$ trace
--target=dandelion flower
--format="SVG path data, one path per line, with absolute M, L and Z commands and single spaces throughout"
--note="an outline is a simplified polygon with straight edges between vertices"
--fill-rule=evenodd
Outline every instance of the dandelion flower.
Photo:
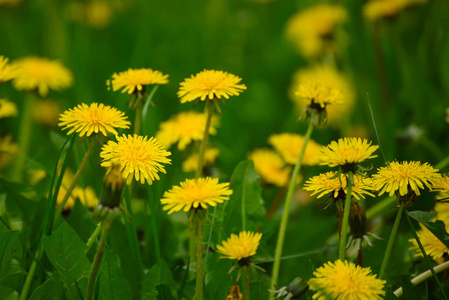
M 37 100 L 33 105 L 34 116 L 34 120 L 38 123 L 51 127 L 58 124 L 58 120 L 62 110 L 61 105 L 57 102 L 53 100 L 47 99 Z
M 35 185 L 44 179 L 47 175 L 46 171 L 42 169 L 39 169 L 31 171 L 30 170 L 28 178 L 31 185 Z
M 378 168 L 378 172 L 372 176 L 373 180 L 373 189 L 379 191 L 379 196 L 387 192 L 391 198 L 397 191 L 401 197 L 408 194 L 410 189 L 417 195 L 420 196 L 420 189 L 423 189 L 425 184 L 429 189 L 432 184 L 441 177 L 437 170 L 427 163 L 422 164 L 421 162 L 415 161 L 406 162 L 408 161 L 400 162 L 395 161 L 388 163 L 386 167 Z
M 14 65 L 8 64 L 9 59 L 5 57 L 2 55 L 0 55 L 0 83 L 8 81 L 14 79 L 17 75 L 17 69 Z
M 77 198 L 81 204 L 89 208 L 93 208 L 97 206 L 98 202 L 98 198 L 93 188 L 92 187 L 88 187 L 84 189 L 78 186 L 73 189 L 73 190 L 65 205 L 64 206 L 64 210 L 72 210 L 75 205 Z M 66 192 L 65 188 L 61 186 L 60 191 L 58 195 L 57 201 L 57 205 L 60 205 L 64 197 Z
M 239 233 L 239 235 L 233 234 L 227 240 L 222 242 L 222 245 L 217 245 L 217 251 L 223 255 L 221 258 L 234 259 L 239 260 L 247 258 L 252 256 L 256 254 L 262 235 L 262 233 L 256 233 L 248 231 L 244 231 Z
M 289 181 L 290 177 L 291 167 L 286 166 L 286 164 L 279 154 L 272 150 L 266 149 L 256 149 L 249 155 L 249 159 L 253 160 L 255 170 L 261 177 L 264 182 L 275 185 L 279 187 L 283 187 L 287 185 Z
M 418 4 L 423 4 L 428 0 L 371 0 L 366 2 L 363 8 L 363 14 L 366 19 L 370 21 L 374 21 L 381 18 L 393 18 L 406 8 Z
M 33 57 L 27 57 L 18 61 L 13 64 L 18 70 L 17 76 L 12 83 L 17 90 L 24 90 L 28 91 L 32 90 L 36 90 L 41 97 L 46 97 L 50 89 L 58 91 L 69 87 L 72 85 L 73 81 L 72 73 L 58 61 L 53 61 L 45 58 Z
M 371 142 L 369 142 L 365 139 L 355 138 L 340 138 L 337 142 L 333 141 L 327 146 L 323 147 L 321 150 L 321 154 L 319 158 L 321 165 L 327 165 L 331 167 L 348 165 L 357 164 L 362 162 L 367 159 L 377 157 L 377 155 L 371 155 L 380 147 L 376 145 L 371 146 Z
M 2 169 L 13 160 L 14 156 L 19 152 L 19 148 L 17 144 L 12 141 L 12 139 L 11 135 L 8 135 L 4 137 L 0 137 L 0 169 Z
M 107 85 L 113 84 L 112 85 L 113 92 L 123 88 L 122 93 L 126 93 L 131 94 L 138 91 L 145 91 L 145 86 L 149 85 L 162 84 L 168 84 L 168 75 L 164 75 L 162 72 L 148 68 L 135 69 L 131 69 L 131 68 L 126 71 L 118 73 L 114 73 L 112 76 L 112 81 L 107 80 Z
M 436 191 L 440 192 L 438 196 L 437 195 L 437 200 L 445 201 L 449 200 L 449 176 L 446 174 L 442 176 L 439 179 L 435 180 L 432 186 L 432 191 Z
M 338 179 L 337 172 L 328 172 L 315 176 L 306 181 L 304 185 L 304 190 L 313 192 L 311 196 L 318 194 L 317 198 L 320 198 L 327 194 L 332 193 L 333 198 L 339 198 L 341 191 L 346 195 L 347 193 L 347 183 L 346 176 L 342 174 Z M 371 193 L 372 189 L 371 185 L 372 183 L 372 179 L 356 174 L 354 176 L 354 182 L 352 186 L 352 191 L 351 195 L 358 200 L 366 197 L 363 195 L 375 196 Z
M 283 133 L 270 136 L 268 141 L 281 155 L 286 162 L 293 165 L 297 163 L 304 141 L 304 137 L 300 135 L 291 133 Z M 314 165 L 318 164 L 318 155 L 320 150 L 322 146 L 314 141 L 315 140 L 310 139 L 307 144 L 303 159 L 303 165 Z
M 163 164 L 168 164 L 172 161 L 166 157 L 172 154 L 166 150 L 161 146 L 156 138 L 152 137 L 151 138 L 135 135 L 132 136 L 123 134 L 121 137 L 117 137 L 117 142 L 110 141 L 102 147 L 100 155 L 103 159 L 101 166 L 106 167 L 110 167 L 114 164 L 120 164 L 123 176 L 127 181 L 128 186 L 134 177 L 136 181 L 140 181 L 142 184 L 146 181 L 151 185 L 154 180 L 160 180 L 158 172 L 166 173 Z
M 83 103 L 77 106 L 73 109 L 66 110 L 65 112 L 60 115 L 60 121 L 59 126 L 61 127 L 65 126 L 62 130 L 70 129 L 67 134 L 68 136 L 74 132 L 79 132 L 81 138 L 85 135 L 88 137 L 92 135 L 92 133 L 98 134 L 100 132 L 105 136 L 107 136 L 107 132 L 112 133 L 117 136 L 118 132 L 114 128 L 129 128 L 130 122 L 126 120 L 127 118 L 124 113 L 114 108 L 101 103 L 99 104 L 95 102 L 89 105 Z
M 338 260 L 334 262 L 327 262 L 321 267 L 315 270 L 313 274 L 315 277 L 310 279 L 308 282 L 310 290 L 316 291 L 312 298 L 320 300 L 334 299 L 339 300 L 359 299 L 360 300 L 371 300 L 382 299 L 385 295 L 384 287 L 385 281 L 377 278 L 377 275 L 371 273 L 371 268 L 363 268 L 352 263 L 344 262 Z
M 178 150 L 182 151 L 193 141 L 199 141 L 203 139 L 207 118 L 207 114 L 190 111 L 191 112 L 182 112 L 172 117 L 167 121 L 160 123 L 160 128 L 155 137 L 160 141 L 163 146 L 168 149 L 173 144 L 178 143 Z M 215 135 L 219 122 L 219 118 L 216 116 L 212 116 L 211 123 L 209 130 L 209 134 Z
M 222 203 L 226 200 L 228 200 L 233 191 L 229 189 L 229 183 L 218 183 L 218 178 L 214 178 L 206 177 L 207 178 L 188 179 L 180 183 L 180 186 L 175 186 L 170 190 L 165 192 L 161 201 L 164 211 L 169 210 L 168 214 L 178 211 L 182 211 L 187 212 L 193 209 L 201 208 L 205 209 L 209 206 L 215 207 L 218 203 Z
M 17 116 L 18 112 L 18 111 L 17 107 L 15 103 L 7 100 L 5 99 L 0 99 L 0 118 L 10 117 L 14 117 Z
M 199 153 L 195 153 L 186 158 L 187 159 L 183 162 L 182 167 L 183 172 L 190 172 L 195 171 L 198 166 Z M 205 166 L 212 165 L 215 161 L 219 154 L 219 149 L 215 148 L 207 148 L 204 155 L 204 164 Z
M 203 70 L 203 71 L 184 80 L 184 82 L 180 83 L 180 88 L 177 94 L 180 99 L 181 103 L 193 101 L 200 97 L 200 101 L 211 100 L 215 98 L 220 99 L 223 97 L 228 100 L 230 96 L 238 96 L 243 90 L 247 90 L 245 84 L 240 84 L 241 78 L 227 72 L 212 70 Z

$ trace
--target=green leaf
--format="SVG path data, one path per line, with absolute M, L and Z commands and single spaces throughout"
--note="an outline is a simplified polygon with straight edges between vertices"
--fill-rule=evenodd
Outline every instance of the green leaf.
M 21 274 L 25 274 L 25 273 L 20 263 L 22 259 L 23 252 L 23 248 L 21 244 L 19 239 L 20 231 L 4 231 L 0 236 L 0 281 L 2 281 L 7 277 L 13 275 Z
M 15 290 L 8 287 L 2 286 L 0 286 L 0 299 L 5 300 L 18 300 L 19 298 L 19 293 Z
M 110 251 L 107 247 L 105 250 L 104 261 L 103 261 L 99 278 L 99 299 L 111 300 L 132 299 L 132 295 L 130 286 L 125 277 L 121 269 L 120 262 L 117 256 Z
M 414 287 L 409 278 L 409 276 L 400 275 L 400 280 L 403 290 L 403 294 L 402 298 L 407 299 L 413 300 L 417 300 L 418 298 L 416 292 L 415 290 L 414 292 Z
M 409 211 L 411 212 L 407 212 L 409 216 L 416 220 L 424 225 L 432 221 L 432 220 L 437 214 L 437 212 L 433 212 L 415 211 Z
M 161 299 L 156 295 L 159 295 L 158 286 L 163 285 L 168 286 L 171 292 L 170 296 L 174 295 L 176 298 L 177 294 L 176 288 L 176 283 L 173 278 L 172 273 L 167 264 L 163 259 L 149 270 L 149 272 L 145 274 L 142 283 L 142 299 Z M 170 297 L 166 299 L 171 299 Z
M 30 300 L 53 300 L 64 299 L 64 291 L 63 284 L 60 280 L 53 277 L 52 277 L 46 281 L 36 289 L 34 291 L 29 299 Z
M 90 263 L 84 252 L 87 247 L 79 237 L 73 228 L 64 222 L 53 234 L 47 237 L 44 237 L 43 241 L 44 249 L 50 261 L 57 271 L 61 276 L 63 281 L 67 287 L 71 287 L 75 281 L 79 281 L 81 278 L 89 276 L 91 264 Z
M 422 224 L 427 228 L 443 243 L 449 248 L 449 235 L 446 231 L 444 222 L 438 220 L 432 223 L 431 221 L 437 214 L 437 212 L 430 212 L 416 211 L 408 212 L 407 210 L 407 214 L 414 219 Z

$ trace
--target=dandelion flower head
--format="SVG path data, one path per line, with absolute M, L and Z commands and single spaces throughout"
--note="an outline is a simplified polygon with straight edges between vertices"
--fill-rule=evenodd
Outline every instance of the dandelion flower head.
M 363 8 L 363 14 L 366 19 L 370 21 L 374 21 L 381 18 L 393 18 L 406 8 L 415 5 L 422 4 L 428 1 L 426 0 L 371 0 L 366 2 Z
M 308 282 L 310 290 L 315 291 L 312 299 L 325 300 L 329 299 L 344 300 L 352 299 L 365 300 L 371 300 L 382 299 L 385 295 L 384 287 L 385 281 L 377 278 L 377 275 L 371 273 L 371 268 L 363 268 L 352 263 L 344 262 L 338 260 L 334 262 L 327 262 L 321 267 L 315 270 L 313 274 L 315 278 L 311 278 Z
M 117 142 L 110 141 L 102 147 L 100 155 L 103 160 L 101 166 L 108 168 L 115 164 L 119 164 L 123 177 L 127 179 L 127 184 L 130 185 L 133 178 L 143 184 L 146 181 L 151 185 L 153 181 L 160 179 L 158 172 L 166 173 L 163 164 L 170 164 L 171 160 L 167 158 L 171 153 L 165 150 L 154 136 L 150 138 L 136 135 L 124 135 L 117 137 Z
M 72 85 L 73 81 L 72 73 L 58 61 L 55 61 L 45 58 L 30 56 L 31 57 L 26 57 L 12 64 L 17 68 L 17 76 L 13 81 L 13 86 L 18 90 L 25 90 L 27 91 L 36 90 L 41 97 L 46 97 L 50 89 L 58 91 L 69 87 Z
M 168 210 L 168 214 L 182 210 L 187 212 L 193 209 L 201 208 L 205 209 L 209 206 L 215 207 L 218 203 L 222 203 L 227 200 L 228 200 L 233 191 L 229 189 L 229 183 L 219 183 L 217 178 L 205 177 L 207 178 L 187 179 L 179 184 L 181 186 L 175 186 L 170 190 L 165 192 L 161 201 L 164 211 Z
M 199 153 L 195 153 L 185 158 L 187 159 L 183 162 L 182 167 L 183 172 L 191 172 L 196 170 L 198 166 Z M 215 161 L 219 154 L 219 149 L 215 148 L 207 148 L 204 155 L 204 166 L 208 166 L 212 165 Z
M 159 127 L 160 127 L 159 131 L 156 133 L 156 137 L 165 148 L 169 148 L 172 144 L 178 143 L 178 150 L 182 151 L 193 141 L 199 141 L 203 138 L 208 114 L 191 111 L 187 112 L 182 112 L 172 117 L 167 121 L 160 123 Z M 218 116 L 212 116 L 210 129 L 209 130 L 209 134 L 214 135 L 217 133 L 216 129 L 219 124 L 219 120 Z
M 7 100 L 8 99 L 0 99 L 0 118 L 10 117 L 14 117 L 17 116 L 18 112 L 18 111 L 17 107 L 15 103 Z
M 380 147 L 376 145 L 373 145 L 365 139 L 355 138 L 346 138 L 340 138 L 337 142 L 333 141 L 328 145 L 321 149 L 321 153 L 319 159 L 321 165 L 327 165 L 331 167 L 340 166 L 344 166 L 348 164 L 357 164 L 371 158 L 378 157 L 372 154 Z
M 12 161 L 15 156 L 19 151 L 19 148 L 17 144 L 12 141 L 12 136 L 10 135 L 6 135 L 8 136 L 0 137 L 0 169 L 2 169 Z
M 143 91 L 146 85 L 167 84 L 169 75 L 164 75 L 162 72 L 148 68 L 135 69 L 131 69 L 131 68 L 126 71 L 118 73 L 114 73 L 112 76 L 112 81 L 107 80 L 106 84 L 109 86 L 111 83 L 113 91 L 118 91 L 116 90 L 122 89 L 122 93 L 126 93 L 131 94 L 138 91 Z
M 129 128 L 131 123 L 125 119 L 127 118 L 124 113 L 110 106 L 106 106 L 102 103 L 94 103 L 88 105 L 84 103 L 80 104 L 73 109 L 69 109 L 60 115 L 60 122 L 58 125 L 61 127 L 65 126 L 62 130 L 70 129 L 67 133 L 68 136 L 74 132 L 78 132 L 81 137 L 85 136 L 90 137 L 93 133 L 98 134 L 100 131 L 105 137 L 108 133 L 112 133 L 117 136 L 118 134 L 115 128 Z
M 37 100 L 34 104 L 34 120 L 38 123 L 51 127 L 57 125 L 62 110 L 61 105 L 57 102 L 53 100 L 47 99 Z
M 268 141 L 276 150 L 283 158 L 287 163 L 294 165 L 297 163 L 304 141 L 304 137 L 301 135 L 290 133 L 282 133 L 280 134 L 275 134 L 270 136 Z M 305 152 L 303 159 L 303 165 L 318 165 L 319 152 L 323 146 L 313 141 L 315 140 L 310 139 L 307 144 Z
M 264 182 L 275 185 L 279 187 L 283 187 L 287 185 L 289 181 L 290 177 L 291 167 L 287 166 L 285 162 L 279 154 L 272 150 L 268 149 L 258 149 L 250 153 L 249 157 L 254 163 L 254 167 L 256 171 L 260 176 Z
M 238 96 L 243 90 L 247 90 L 245 84 L 240 84 L 241 78 L 227 72 L 212 70 L 203 70 L 203 71 L 186 79 L 180 83 L 180 88 L 177 94 L 180 99 L 181 103 L 191 102 L 199 98 L 201 101 L 225 98 L 229 100 L 229 96 Z
M 241 231 L 238 235 L 232 234 L 227 240 L 222 242 L 222 245 L 217 245 L 217 252 L 222 254 L 221 258 L 241 260 L 242 259 L 250 257 L 256 254 L 262 235 L 262 233 L 256 233 L 248 231 Z
M 5 57 L 2 55 L 0 55 L 0 83 L 8 81 L 14 79 L 17 75 L 17 67 L 8 63 L 9 59 Z
M 387 163 L 387 167 L 382 167 L 378 168 L 378 172 L 372 176 L 373 180 L 373 189 L 379 191 L 379 196 L 387 192 L 391 198 L 397 191 L 401 197 L 407 195 L 410 188 L 416 195 L 420 196 L 420 189 L 424 189 L 424 185 L 431 189 L 432 184 L 441 177 L 437 170 L 427 163 L 422 164 L 420 161 L 406 161 L 400 162 L 394 161 Z
M 440 201 L 448 201 L 449 199 L 449 174 L 445 174 L 433 182 L 432 189 L 430 190 L 439 192 L 438 196 L 435 198 Z

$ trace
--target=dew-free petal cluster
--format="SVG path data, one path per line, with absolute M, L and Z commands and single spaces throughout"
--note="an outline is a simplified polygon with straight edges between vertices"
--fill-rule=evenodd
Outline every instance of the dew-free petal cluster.
M 241 78 L 235 75 L 226 72 L 214 70 L 203 70 L 203 71 L 186 79 L 180 83 L 180 88 L 177 94 L 180 99 L 181 103 L 193 101 L 199 98 L 201 101 L 210 100 L 215 98 L 220 99 L 222 98 L 229 99 L 229 96 L 238 96 L 243 90 L 247 90 L 245 84 L 240 84 Z
M 282 133 L 280 134 L 275 134 L 270 136 L 268 140 L 270 144 L 271 144 L 287 163 L 294 165 L 297 163 L 304 141 L 304 136 L 298 134 L 288 133 Z M 318 164 L 319 152 L 323 146 L 310 139 L 309 140 L 306 146 L 306 151 L 305 151 L 302 164 L 305 165 L 314 165 Z
M 198 166 L 199 153 L 194 153 L 186 158 L 182 165 L 182 168 L 183 172 L 191 172 L 196 170 Z M 219 149 L 215 148 L 207 148 L 204 155 L 204 166 L 208 166 L 212 165 L 215 161 L 219 154 Z
M 287 166 L 285 162 L 279 154 L 272 150 L 268 149 L 258 149 L 249 154 L 249 159 L 253 160 L 255 171 L 259 174 L 263 181 L 269 184 L 273 184 L 279 187 L 283 187 L 287 185 L 290 179 L 291 167 Z
M 173 186 L 171 190 L 165 192 L 161 201 L 164 211 L 168 210 L 168 214 L 182 210 L 186 212 L 200 207 L 205 209 L 209 206 L 215 207 L 218 203 L 222 203 L 227 200 L 228 200 L 233 191 L 229 189 L 229 182 L 219 183 L 217 178 L 205 177 L 207 178 L 187 179 L 178 186 Z
M 64 127 L 63 130 L 70 129 L 67 133 L 68 136 L 74 132 L 78 132 L 81 137 L 85 136 L 90 137 L 93 133 L 97 134 L 101 132 L 105 137 L 109 133 L 118 134 L 115 128 L 129 128 L 130 124 L 123 112 L 120 111 L 113 107 L 107 106 L 102 103 L 95 103 L 95 102 L 89 105 L 83 103 L 72 109 L 69 109 L 60 115 L 60 121 L 59 126 Z
M 337 142 L 333 141 L 328 145 L 321 149 L 321 153 L 319 159 L 321 165 L 327 165 L 331 167 L 339 166 L 343 166 L 347 164 L 357 164 L 371 158 L 377 157 L 377 155 L 371 155 L 380 147 L 377 145 L 373 145 L 365 139 L 357 138 L 348 138 L 340 138 Z
M 119 164 L 123 177 L 127 179 L 127 184 L 131 184 L 133 178 L 143 184 L 146 181 L 151 185 L 153 181 L 160 179 L 158 172 L 166 173 L 163 164 L 170 164 L 171 160 L 167 157 L 172 154 L 165 150 L 154 137 L 149 138 L 137 135 L 124 135 L 117 137 L 117 142 L 110 141 L 103 146 L 100 155 L 103 160 L 101 166 L 106 167 L 110 167 L 114 164 Z
M 5 57 L 2 55 L 0 55 L 0 83 L 8 81 L 14 79 L 17 75 L 17 67 L 11 64 L 8 64 L 9 59 Z
M 7 100 L 8 99 L 0 99 L 0 118 L 10 117 L 14 117 L 17 116 L 18 112 L 18 111 L 17 107 L 15 103 Z
M 217 245 L 217 252 L 222 254 L 221 258 L 234 259 L 239 260 L 250 257 L 256 254 L 262 235 L 262 233 L 258 233 L 247 231 L 241 231 L 238 235 L 232 234 L 227 240 L 222 242 L 222 245 Z
M 399 192 L 400 196 L 405 196 L 409 191 L 409 187 L 416 195 L 420 196 L 420 189 L 424 189 L 424 185 L 430 188 L 434 182 L 441 177 L 437 170 L 427 163 L 422 164 L 420 161 L 406 161 L 400 162 L 395 161 L 387 163 L 387 167 L 382 167 L 378 168 L 378 172 L 372 176 L 373 180 L 373 189 L 379 191 L 379 196 L 387 192 L 391 198 L 396 192 Z
M 146 85 L 164 84 L 168 84 L 168 75 L 164 75 L 162 72 L 148 68 L 135 69 L 131 69 L 131 68 L 126 71 L 118 73 L 114 73 L 112 76 L 112 81 L 107 80 L 108 87 L 111 83 L 113 91 L 118 91 L 116 90 L 122 89 L 122 93 L 126 93 L 131 94 L 136 91 L 142 91 Z
M 377 278 L 377 275 L 371 273 L 371 268 L 363 268 L 352 263 L 344 262 L 338 260 L 334 262 L 327 262 L 321 267 L 315 270 L 313 274 L 315 278 L 311 278 L 308 282 L 310 290 L 316 291 L 312 298 L 320 300 L 337 299 L 335 300 L 372 300 L 383 299 L 385 295 L 384 286 L 386 282 Z

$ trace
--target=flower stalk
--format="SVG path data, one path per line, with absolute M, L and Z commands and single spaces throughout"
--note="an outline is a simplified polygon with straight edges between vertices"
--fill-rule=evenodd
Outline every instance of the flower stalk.
M 196 234 L 197 232 L 196 239 L 196 299 L 198 300 L 202 300 L 203 298 L 203 288 L 202 269 L 203 271 L 202 264 L 202 217 L 198 216 L 195 216 L 196 220 Z
M 244 266 L 245 278 L 245 300 L 250 300 L 250 267 L 248 266 Z
M 346 241 L 348 229 L 349 220 L 349 216 L 351 205 L 351 198 L 353 179 L 353 174 L 350 170 L 347 174 L 347 191 L 345 203 L 341 230 L 340 236 L 339 253 L 339 259 L 344 262 L 346 251 L 345 252 L 346 245 Z
M 205 109 L 207 114 L 207 118 L 203 138 L 200 146 L 198 160 L 198 164 L 197 169 L 195 174 L 195 178 L 197 178 L 201 177 L 204 163 L 204 158 L 208 140 L 209 136 L 209 132 L 211 124 L 213 109 L 213 104 L 214 103 L 210 102 L 215 100 L 208 100 L 206 101 L 205 102 Z

